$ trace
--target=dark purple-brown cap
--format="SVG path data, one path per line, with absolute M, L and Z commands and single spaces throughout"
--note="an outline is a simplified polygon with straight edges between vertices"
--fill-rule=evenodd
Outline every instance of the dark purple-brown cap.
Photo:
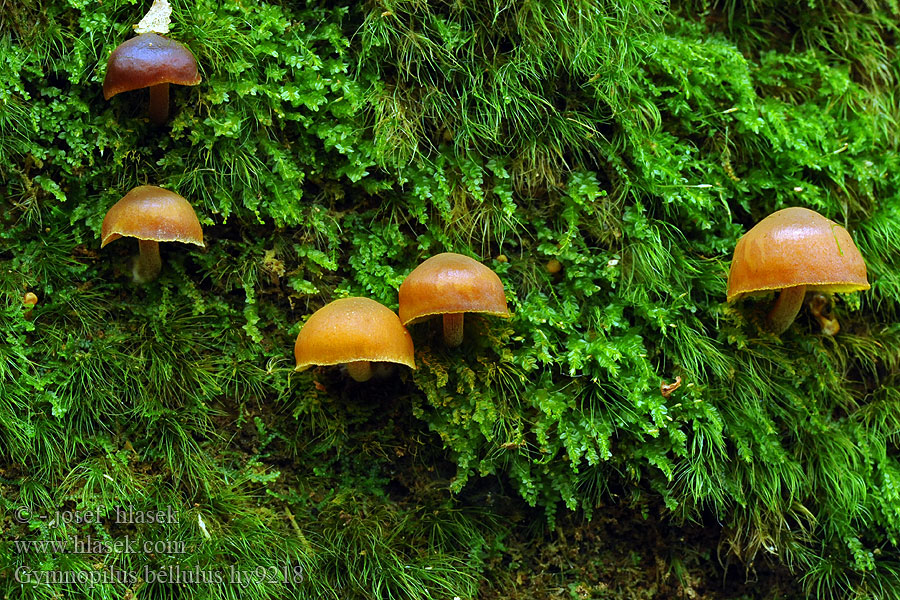
M 201 81 L 195 57 L 186 46 L 172 39 L 153 33 L 145 33 L 125 41 L 114 50 L 109 59 L 103 86 L 104 99 L 109 99 L 119 93 L 162 84 L 198 85 Z

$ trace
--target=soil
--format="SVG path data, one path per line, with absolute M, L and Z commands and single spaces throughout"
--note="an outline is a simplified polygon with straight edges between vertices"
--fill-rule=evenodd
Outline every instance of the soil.
M 721 543 L 722 527 L 716 523 L 675 526 L 658 517 L 661 511 L 642 511 L 622 506 L 600 509 L 590 521 L 573 513 L 561 514 L 553 531 L 536 524 L 544 522 L 542 514 L 521 515 L 503 552 L 490 561 L 481 593 L 483 600 L 548 600 L 552 599 L 591 600 L 685 599 L 690 600 L 754 600 L 803 597 L 797 578 L 781 565 L 759 560 L 751 569 L 728 557 Z

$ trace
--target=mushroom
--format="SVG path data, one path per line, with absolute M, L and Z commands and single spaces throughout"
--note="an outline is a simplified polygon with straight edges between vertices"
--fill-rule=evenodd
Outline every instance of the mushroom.
M 39 300 L 37 295 L 29 291 L 24 294 L 22 301 L 25 308 L 23 315 L 27 320 L 31 319 L 33 309 L 37 304 Z
M 819 323 L 823 334 L 829 336 L 834 336 L 840 331 L 840 323 L 831 311 L 831 303 L 829 298 L 824 294 L 817 292 L 812 295 L 809 301 L 810 312 Z
M 170 242 L 175 241 L 194 244 L 204 247 L 202 228 L 191 205 L 180 195 L 156 186 L 140 186 L 133 189 L 108 210 L 101 227 L 101 248 L 121 237 L 133 237 L 138 239 L 140 252 L 133 268 L 133 278 L 136 283 L 150 282 L 157 277 L 161 268 L 161 260 L 159 252 L 159 242 Z
M 169 84 L 188 85 L 197 85 L 201 81 L 195 57 L 188 48 L 178 42 L 155 33 L 144 33 L 122 43 L 113 51 L 108 61 L 106 74 L 103 85 L 104 98 L 107 100 L 119 93 L 149 87 L 150 91 L 149 117 L 154 124 L 162 124 L 167 120 L 169 108 Z
M 749 294 L 774 290 L 782 290 L 767 317 L 767 327 L 777 335 L 785 331 L 793 321 L 800 309 L 807 291 L 831 293 L 844 293 L 870 289 L 865 262 L 846 229 L 814 211 L 799 207 L 791 207 L 771 214 L 756 225 L 739 240 L 735 249 L 727 285 L 727 301 L 731 303 Z
M 333 301 L 315 312 L 302 327 L 296 339 L 294 350 L 297 371 L 301 371 L 312 365 L 327 365 L 346 364 L 349 375 L 358 382 L 368 381 L 373 375 L 372 362 L 386 362 L 402 364 L 415 369 L 413 340 L 395 313 L 390 309 L 371 299 L 358 297 L 350 297 Z
M 548 273 L 552 275 L 555 275 L 561 272 L 563 267 L 561 262 L 558 259 L 552 258 L 545 263 L 545 268 Z
M 399 314 L 401 322 L 406 325 L 437 315 L 442 315 L 445 344 L 451 347 L 459 346 L 463 340 L 464 312 L 484 313 L 504 317 L 509 317 L 503 285 L 498 276 L 489 268 L 469 257 L 454 253 L 442 253 L 427 259 L 409 274 L 399 288 Z

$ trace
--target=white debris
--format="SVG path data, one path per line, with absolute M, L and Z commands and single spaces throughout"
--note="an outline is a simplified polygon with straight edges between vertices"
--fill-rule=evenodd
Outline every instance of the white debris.
M 153 4 L 145 16 L 134 28 L 135 32 L 139 34 L 150 33 L 164 34 L 168 33 L 171 19 L 172 8 L 167 0 L 154 0 Z
M 202 518 L 202 514 L 198 513 L 198 523 L 201 530 L 204 536 L 208 540 L 212 538 L 208 531 L 205 523 Z

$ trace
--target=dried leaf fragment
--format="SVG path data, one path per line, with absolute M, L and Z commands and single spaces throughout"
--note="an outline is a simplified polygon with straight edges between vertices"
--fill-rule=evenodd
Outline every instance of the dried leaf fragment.
M 665 381 L 661 381 L 660 389 L 661 393 L 664 398 L 668 398 L 673 392 L 679 388 L 682 382 L 681 376 L 676 376 L 675 381 L 670 384 L 665 383 Z

